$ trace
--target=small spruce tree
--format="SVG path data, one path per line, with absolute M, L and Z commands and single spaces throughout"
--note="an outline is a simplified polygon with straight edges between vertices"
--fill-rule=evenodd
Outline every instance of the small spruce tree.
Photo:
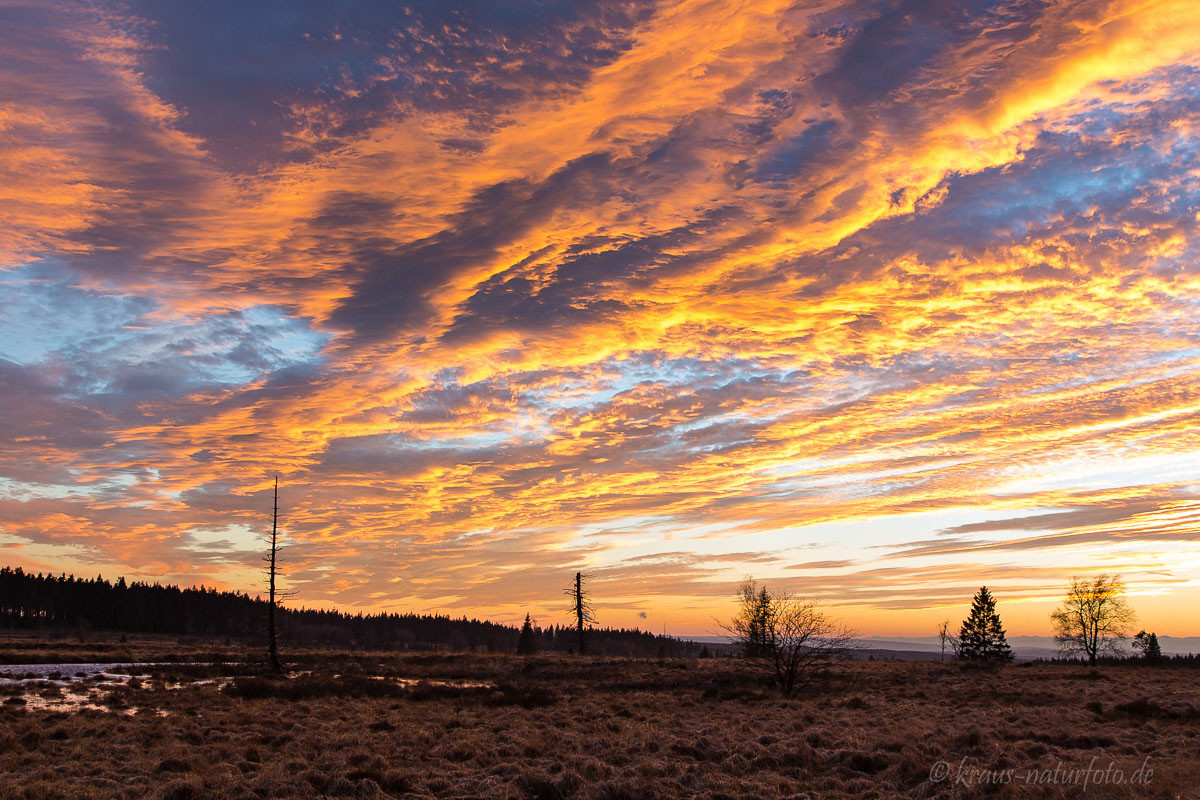
M 1012 651 L 1006 640 L 1005 632 L 995 608 L 995 600 L 985 585 L 975 594 L 969 615 L 960 627 L 958 653 L 959 657 L 965 660 L 1000 663 L 1012 660 Z
M 1148 637 L 1148 645 L 1145 654 L 1148 660 L 1154 662 L 1160 661 L 1163 657 L 1162 651 L 1155 632 L 1151 632 Z
M 772 625 L 772 598 L 766 586 L 762 586 L 756 593 L 753 583 L 746 582 L 739 591 L 740 599 L 746 614 L 746 632 L 743 643 L 744 655 L 748 658 L 759 658 L 771 656 L 773 648 L 769 635 Z
M 1144 630 L 1135 635 L 1132 646 L 1135 650 L 1140 651 L 1144 659 L 1149 663 L 1157 663 L 1161 661 L 1163 656 L 1156 634 L 1153 632 L 1148 633 Z
M 530 616 L 527 612 L 519 637 L 517 645 L 517 655 L 530 655 L 536 653 L 538 648 L 535 632 L 532 625 Z

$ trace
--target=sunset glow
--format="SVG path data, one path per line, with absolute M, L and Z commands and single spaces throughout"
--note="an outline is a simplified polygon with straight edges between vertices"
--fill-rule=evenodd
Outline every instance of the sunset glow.
M 817 598 L 866 635 L 931 635 L 942 618 L 960 619 L 979 584 L 993 588 L 1010 634 L 1046 635 L 1048 613 L 1072 574 L 1121 573 L 1142 624 L 1176 636 L 1199 635 L 1200 559 L 1200 5 L 1192 0 L 1013 3 L 678 2 L 422 3 L 37 3 L 0 5 L 0 565 L 261 591 L 260 560 L 276 474 L 288 547 L 281 560 L 294 605 L 448 612 L 517 623 L 529 611 L 544 624 L 568 621 L 562 590 L 577 569 L 590 573 L 598 623 L 694 634 L 712 633 L 745 575 Z

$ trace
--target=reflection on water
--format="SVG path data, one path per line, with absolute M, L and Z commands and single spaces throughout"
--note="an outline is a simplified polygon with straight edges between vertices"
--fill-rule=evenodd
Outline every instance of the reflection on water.
M 430 686 L 464 688 L 496 688 L 496 683 L 488 681 L 448 680 L 414 679 L 409 678 L 391 678 L 398 684 L 405 687 L 414 687 L 420 684 Z M 387 679 L 382 676 L 378 676 L 383 679 Z
M 130 706 L 112 692 L 128 688 L 137 688 L 152 678 L 145 669 L 162 666 L 176 667 L 209 666 L 201 663 L 146 663 L 101 663 L 5 665 L 0 668 L 0 690 L 9 695 L 4 705 L 10 707 L 21 707 L 31 711 L 73 712 L 87 710 L 107 712 L 130 716 L 147 711 L 136 706 Z M 215 680 L 197 680 L 190 685 L 219 685 L 229 679 Z M 184 683 L 163 684 L 168 689 L 183 688 Z M 166 710 L 156 710 L 158 716 L 167 716 Z
M 36 711 L 63 711 L 70 712 L 88 710 L 111 712 L 131 716 L 140 710 L 136 707 L 115 708 L 102 704 L 103 694 L 98 688 L 91 688 L 83 691 L 61 690 L 55 694 L 31 692 L 27 692 L 20 696 L 25 710 Z
M 126 680 L 131 677 L 128 670 L 167 665 L 155 663 L 143 663 L 116 662 L 112 663 L 75 663 L 4 665 L 0 666 L 0 686 L 7 684 L 32 680 L 48 680 L 58 682 L 69 682 L 99 676 L 112 680 Z M 118 674 L 118 670 L 125 671 Z
M 328 677 L 337 680 L 345 678 L 365 678 L 375 681 L 389 681 L 395 683 L 404 688 L 411 688 L 419 685 L 442 687 L 465 688 L 496 688 L 496 684 L 491 681 L 445 679 L 413 678 L 399 677 L 392 675 L 371 675 L 334 673 Z M 319 677 L 320 673 L 309 670 L 295 670 L 287 673 L 288 679 Z
M 0 706 L 35 711 L 59 712 L 98 711 L 130 716 L 148 712 L 152 709 L 127 704 L 127 689 L 157 688 L 169 691 L 177 691 L 185 688 L 207 686 L 222 689 L 234 679 L 227 676 L 189 680 L 155 682 L 150 671 L 156 668 L 212 667 L 210 662 L 141 662 L 135 663 L 26 664 L 0 666 L 0 696 L 7 696 Z M 463 688 L 495 688 L 496 684 L 488 681 L 415 678 L 377 675 L 368 677 L 374 680 L 390 681 L 406 688 L 425 686 Z M 312 670 L 289 672 L 289 679 L 314 677 Z M 160 709 L 152 713 L 165 717 L 170 712 Z M 334 674 L 332 678 L 336 680 L 345 676 Z

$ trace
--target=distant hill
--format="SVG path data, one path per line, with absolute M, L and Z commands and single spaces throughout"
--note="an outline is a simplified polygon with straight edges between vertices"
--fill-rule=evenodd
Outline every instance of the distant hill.
M 930 637 L 865 637 L 857 641 L 866 648 L 892 651 L 926 652 L 936 655 L 940 653 L 940 642 L 936 636 Z M 1017 660 L 1028 660 L 1057 657 L 1059 653 L 1058 645 L 1052 637 L 1025 636 L 1012 636 L 1007 638 Z M 1176 637 L 1160 635 L 1158 639 L 1164 655 L 1185 655 L 1195 653 L 1200 654 L 1200 637 Z
M 856 657 L 899 660 L 938 660 L 941 656 L 941 647 L 939 639 L 935 637 L 864 637 L 854 640 L 857 646 Z M 1013 650 L 1015 661 L 1025 661 L 1056 658 L 1060 655 L 1057 645 L 1052 637 L 1017 636 L 1007 638 Z M 1182 637 L 1158 636 L 1164 655 L 1177 655 L 1200 654 L 1200 637 Z M 693 637 L 695 641 L 713 644 L 729 644 L 726 637 L 702 636 Z

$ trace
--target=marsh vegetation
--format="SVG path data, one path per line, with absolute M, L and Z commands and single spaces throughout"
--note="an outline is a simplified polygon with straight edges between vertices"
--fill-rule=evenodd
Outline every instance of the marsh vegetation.
M 1148 785 L 1106 785 L 1097 797 L 1176 797 L 1200 784 L 1200 671 L 1131 665 L 1092 670 L 1082 665 L 1005 666 L 985 671 L 938 663 L 856 661 L 818 672 L 809 686 L 785 700 L 766 675 L 747 673 L 736 659 L 635 659 L 546 655 L 412 654 L 299 651 L 292 654 L 283 679 L 235 663 L 138 666 L 141 677 L 103 690 L 98 706 L 70 712 L 0 701 L 0 796 L 19 798 L 201 798 L 422 797 L 535 798 L 958 797 L 979 794 L 951 781 L 930 782 L 930 770 L 939 762 L 991 770 L 1115 764 L 1129 775 L 1149 760 L 1154 776 Z M 988 786 L 982 792 L 994 797 L 1078 797 L 1079 785 L 1027 786 L 1015 784 Z M 0 686 L 10 701 L 27 690 Z

